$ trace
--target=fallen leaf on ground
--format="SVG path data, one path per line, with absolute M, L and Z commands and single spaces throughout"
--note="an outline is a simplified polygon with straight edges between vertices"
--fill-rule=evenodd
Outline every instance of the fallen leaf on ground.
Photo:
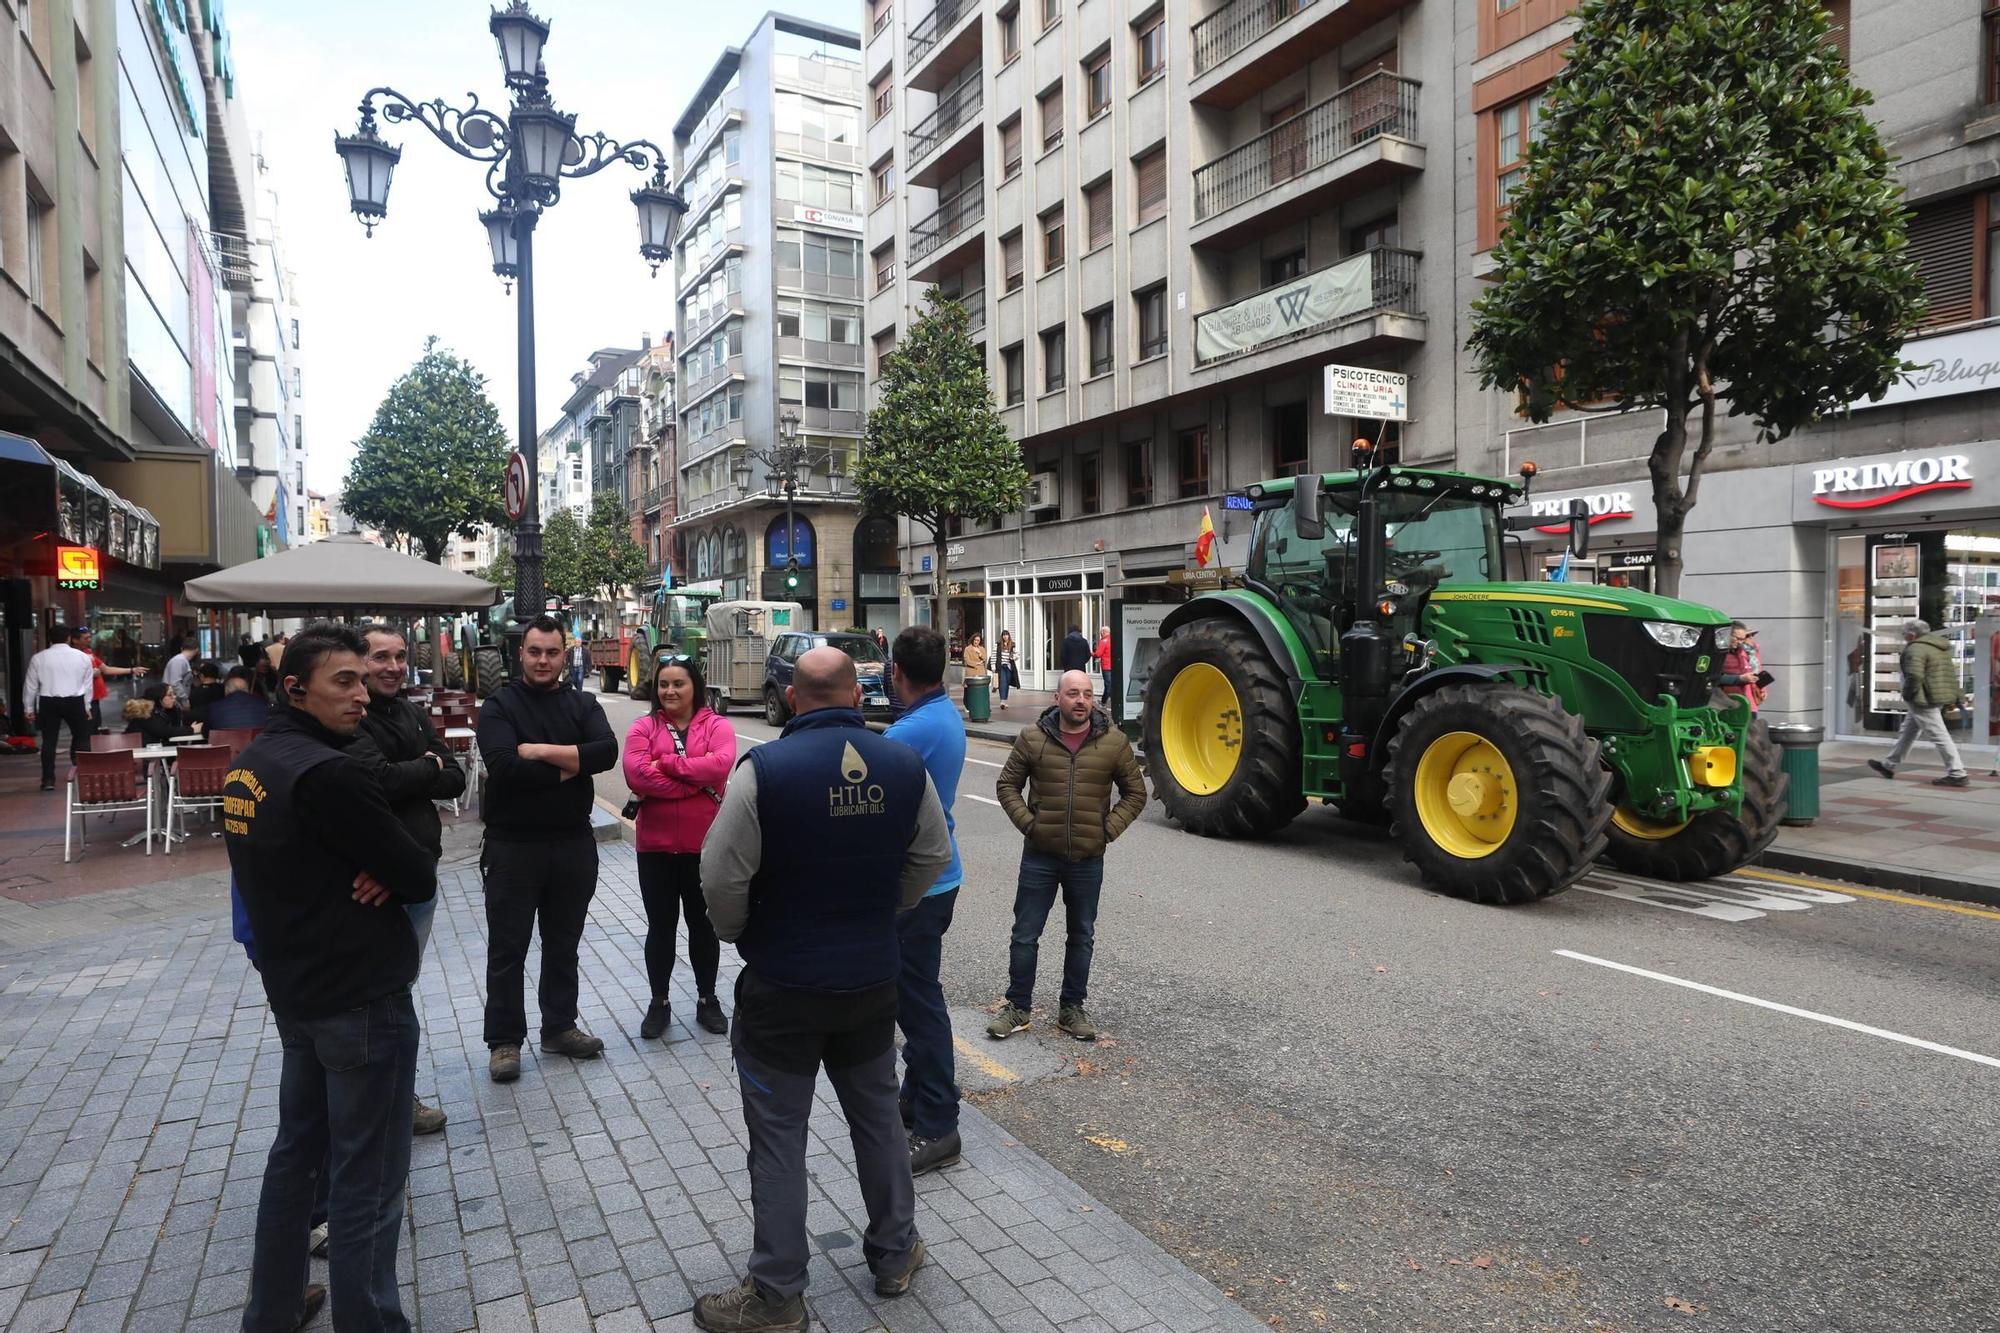
M 1413 1258 L 1406 1257 L 1406 1264 L 1409 1269 L 1413 1271 L 1422 1271 L 1422 1266 Z
M 1663 1304 L 1668 1308 L 1684 1314 L 1694 1315 L 1702 1313 L 1706 1307 L 1697 1303 L 1691 1302 L 1675 1296 L 1669 1295 L 1663 1297 Z
M 1385 974 L 1388 972 L 1388 968 L 1383 965 L 1377 965 L 1374 969 L 1377 974 Z
M 1494 1261 L 1491 1256 L 1481 1255 L 1472 1260 L 1473 1266 L 1482 1269 L 1488 1269 L 1492 1266 Z

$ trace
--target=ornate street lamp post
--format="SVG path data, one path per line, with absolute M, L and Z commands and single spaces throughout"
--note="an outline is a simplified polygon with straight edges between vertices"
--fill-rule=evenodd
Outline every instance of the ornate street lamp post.
M 784 585 L 788 592 L 799 588 L 800 568 L 796 546 L 795 503 L 800 484 L 800 470 L 805 469 L 810 479 L 809 447 L 798 442 L 799 413 L 788 407 L 778 421 L 778 443 L 768 451 L 747 447 L 731 469 L 738 487 L 747 490 L 753 473 L 752 460 L 766 464 L 765 485 L 767 498 L 775 499 L 782 495 L 786 502 L 786 557 Z M 844 480 L 841 460 L 837 453 L 829 455 L 828 494 L 839 494 Z
M 542 211 L 558 203 L 562 179 L 586 177 L 620 161 L 652 176 L 629 196 L 638 213 L 641 255 L 657 270 L 668 259 L 685 211 L 684 199 L 667 185 L 668 156 L 650 140 L 616 141 L 601 132 L 578 135 L 574 116 L 558 111 L 549 96 L 542 56 L 550 25 L 528 11 L 525 0 L 512 0 L 507 9 L 493 11 L 489 22 L 513 102 L 505 117 L 481 107 L 475 95 L 463 110 L 439 100 L 418 103 L 390 87 L 372 88 L 360 101 L 360 124 L 353 135 L 336 136 L 335 147 L 345 166 L 352 209 L 369 233 L 385 216 L 390 180 L 402 151 L 379 136 L 376 111 L 391 124 L 415 122 L 459 155 L 487 164 L 486 185 L 497 206 L 478 215 L 492 248 L 494 273 L 517 285 L 518 443 L 527 474 L 525 509 L 515 526 L 515 620 L 522 623 L 543 612 L 545 601 L 538 488 L 532 235 Z

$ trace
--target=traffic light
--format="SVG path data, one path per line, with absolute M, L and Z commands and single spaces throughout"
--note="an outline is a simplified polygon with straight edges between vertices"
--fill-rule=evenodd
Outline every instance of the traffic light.
M 788 591 L 796 591 L 800 585 L 800 576 L 798 568 L 794 565 L 787 565 L 784 577 L 784 585 Z

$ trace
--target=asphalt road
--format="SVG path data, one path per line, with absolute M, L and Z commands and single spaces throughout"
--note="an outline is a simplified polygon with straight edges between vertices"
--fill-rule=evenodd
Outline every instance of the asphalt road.
M 1003 1044 L 987 1040 L 972 1009 L 993 1006 L 1003 987 L 1018 839 L 990 798 L 1004 748 L 974 741 L 955 813 L 967 875 L 945 956 L 945 986 L 959 1013 L 968 1093 L 984 1110 L 1261 1317 L 1285 1328 L 1436 1329 L 1992 1330 L 2000 1327 L 1994 1184 L 2000 1168 L 2000 913 L 1755 878 L 1693 894 L 1604 878 L 1528 909 L 1482 909 L 1424 891 L 1387 837 L 1314 810 L 1261 844 L 1208 841 L 1178 831 L 1155 806 L 1110 852 L 1089 1008 L 1106 1038 L 1088 1047 L 1053 1032 L 1060 926 L 1045 935 L 1036 1028 Z M 615 698 L 606 707 L 620 735 L 641 706 Z M 769 737 L 762 723 L 733 718 L 741 738 Z M 626 795 L 614 773 L 599 789 L 615 805 Z

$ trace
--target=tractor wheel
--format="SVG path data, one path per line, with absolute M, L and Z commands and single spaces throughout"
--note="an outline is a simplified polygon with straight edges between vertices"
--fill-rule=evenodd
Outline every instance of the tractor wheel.
M 645 701 L 650 683 L 650 674 L 644 656 L 635 650 L 628 664 L 628 697 L 635 701 Z
M 766 724 L 774 728 L 783 728 L 788 718 L 788 711 L 782 698 L 776 688 L 767 688 L 764 697 L 764 716 Z
M 1604 847 L 1610 774 L 1600 766 L 1598 743 L 1587 735 L 1581 719 L 1565 711 L 1558 700 L 1515 685 L 1446 685 L 1416 701 L 1392 738 L 1384 777 L 1396 835 L 1426 881 L 1444 892 L 1488 904 L 1518 904 L 1558 893 L 1586 872 Z
M 474 663 L 477 680 L 476 688 L 477 696 L 483 699 L 495 694 L 505 684 L 505 659 L 501 649 L 494 646 L 481 646 L 474 650 Z
M 1214 618 L 1178 630 L 1164 644 L 1148 685 L 1143 738 L 1149 776 L 1168 816 L 1193 833 L 1212 837 L 1252 837 L 1281 829 L 1303 810 L 1299 723 L 1280 672 L 1252 631 L 1236 622 Z
M 1653 821 L 1619 807 L 1612 811 L 1606 860 L 1632 873 L 1678 882 L 1701 880 L 1728 874 L 1750 862 L 1774 840 L 1787 804 L 1789 776 L 1782 771 L 1782 750 L 1754 720 L 1745 738 L 1742 811 L 1740 819 L 1720 810 L 1703 812 L 1691 820 L 1679 823 Z
M 456 651 L 444 656 L 440 673 L 438 678 L 446 689 L 461 689 L 465 682 L 465 674 L 462 659 Z
M 720 688 L 711 687 L 708 692 L 708 701 L 710 709 L 719 717 L 727 716 L 729 711 L 729 702 Z

